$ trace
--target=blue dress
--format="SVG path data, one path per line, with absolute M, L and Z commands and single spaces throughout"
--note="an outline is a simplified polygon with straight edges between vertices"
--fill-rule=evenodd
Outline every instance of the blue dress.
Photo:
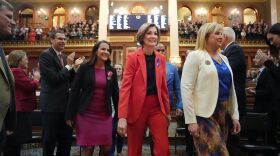
M 230 90 L 232 84 L 232 80 L 230 71 L 224 61 L 220 64 L 213 59 L 212 60 L 216 67 L 218 75 L 219 81 L 219 91 L 216 108 L 213 114 L 210 118 L 197 117 L 197 121 L 199 128 L 199 138 L 194 138 L 194 143 L 197 153 L 197 155 L 202 156 L 206 155 L 221 156 L 227 156 L 229 155 L 228 151 L 226 147 L 226 143 L 228 132 L 228 120 L 226 120 L 228 101 Z

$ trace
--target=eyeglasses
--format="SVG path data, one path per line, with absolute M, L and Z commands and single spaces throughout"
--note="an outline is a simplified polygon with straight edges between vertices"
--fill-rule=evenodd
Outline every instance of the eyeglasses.
M 157 52 L 165 52 L 165 49 L 156 49 Z

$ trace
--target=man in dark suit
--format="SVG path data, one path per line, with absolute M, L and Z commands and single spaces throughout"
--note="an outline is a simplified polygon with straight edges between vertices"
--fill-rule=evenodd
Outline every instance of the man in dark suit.
M 228 27 L 224 27 L 222 46 L 221 47 L 223 50 L 223 54 L 228 58 L 230 66 L 231 66 L 233 74 L 234 85 L 237 98 L 239 114 L 240 118 L 246 114 L 246 94 L 245 90 L 246 86 L 246 67 L 245 56 L 243 50 L 235 41 L 235 33 L 232 28 Z M 240 156 L 239 141 L 239 136 L 237 135 L 233 135 L 229 134 L 227 143 L 227 147 L 229 152 L 231 156 Z
M 265 67 L 258 54 L 257 54 L 254 59 L 255 65 L 260 68 L 258 74 L 256 78 L 256 88 L 251 88 L 250 86 L 247 90 L 249 94 L 250 93 L 255 95 L 255 100 L 254 111 L 260 113 L 268 113 L 269 124 L 268 143 L 274 145 L 276 145 L 276 138 L 275 138 L 279 121 L 279 117 L 280 105 L 279 107 L 280 99 L 280 92 L 278 91 L 280 87 L 280 84 L 277 78 L 273 76 L 273 75 L 269 70 L 267 67 Z M 252 135 L 251 137 L 252 141 L 256 141 L 256 136 Z M 257 53 L 262 52 L 259 49 Z
M 66 42 L 66 38 L 63 31 L 55 30 L 50 33 L 51 47 L 42 53 L 39 58 L 39 66 L 41 74 L 41 81 L 40 104 L 42 112 L 42 126 L 43 134 L 42 138 L 43 142 L 43 156 L 53 156 L 55 146 L 57 145 L 57 149 L 56 156 L 69 156 L 70 154 L 72 139 L 72 128 L 68 126 L 65 122 L 65 113 L 66 107 L 68 100 L 68 96 L 70 84 L 71 81 L 74 76 L 75 72 L 73 68 L 74 64 L 74 60 L 75 54 L 74 52 L 67 56 L 62 53 Z
M 0 155 L 2 155 L 3 146 L 7 144 L 6 139 L 13 134 L 13 132 L 16 126 L 16 119 L 15 102 L 14 81 L 13 76 L 5 58 L 5 54 L 1 46 L 0 48 Z M 13 7 L 11 4 L 4 0 L 0 0 L 0 36 L 1 40 L 4 40 L 11 35 L 12 35 L 12 30 L 15 25 L 15 21 L 13 19 Z M 6 146 L 5 149 L 9 148 Z

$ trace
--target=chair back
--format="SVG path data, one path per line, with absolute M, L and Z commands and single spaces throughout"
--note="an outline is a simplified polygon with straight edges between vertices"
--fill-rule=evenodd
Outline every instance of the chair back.
M 266 113 L 254 113 L 248 112 L 241 120 L 240 122 L 241 126 L 241 133 L 246 135 L 247 134 L 254 133 L 261 134 L 264 136 L 264 140 L 266 144 L 267 142 L 267 136 L 269 128 L 268 119 L 268 114 Z

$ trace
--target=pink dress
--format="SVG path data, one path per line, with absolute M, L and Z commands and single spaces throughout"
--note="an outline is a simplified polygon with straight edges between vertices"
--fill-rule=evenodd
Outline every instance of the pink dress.
M 106 78 L 105 69 L 93 69 L 95 73 L 95 87 L 92 95 L 92 99 L 91 102 L 86 110 L 83 114 L 78 114 L 76 117 L 76 126 L 77 144 L 83 146 L 105 145 L 109 145 L 112 144 L 112 119 L 111 114 L 108 113 L 106 106 Z

